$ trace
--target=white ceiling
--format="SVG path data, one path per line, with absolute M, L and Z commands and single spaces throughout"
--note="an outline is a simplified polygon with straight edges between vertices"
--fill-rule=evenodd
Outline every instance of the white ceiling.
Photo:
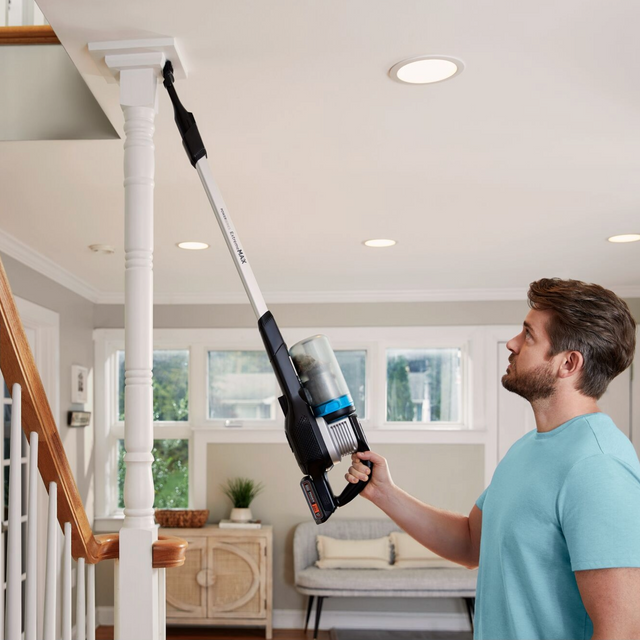
M 628 295 L 640 295 L 640 244 L 612 245 L 605 238 L 614 234 L 640 231 L 640 83 L 638 79 L 640 4 L 634 0 L 609 3 L 580 0 L 476 3 L 455 1 L 311 0 L 192 0 L 183 4 L 161 0 L 40 0 L 40 6 L 113 126 L 123 134 L 117 84 L 108 84 L 87 52 L 87 42 L 172 35 L 190 76 L 175 85 L 184 104 L 196 116 L 215 174 L 266 300 L 483 298 L 520 296 L 530 281 L 543 276 L 572 277 L 606 284 Z M 0 143 L 1 250 L 17 239 L 39 255 L 38 261 L 96 300 L 121 300 L 124 280 L 123 231 L 122 140 Z M 155 287 L 158 301 L 244 300 L 241 287 L 197 177 L 182 149 L 168 97 L 162 90 L 156 129 L 156 210 Z M 445 54 L 463 59 L 467 69 L 456 78 L 437 85 L 410 86 L 391 81 L 386 72 L 396 61 L 421 54 Z M 399 243 L 392 249 L 368 250 L 360 242 L 371 237 L 394 237 Z M 204 240 L 213 246 L 206 252 L 184 252 L 174 246 L 180 240 Z M 93 255 L 87 246 L 107 242 L 118 249 L 113 256 Z

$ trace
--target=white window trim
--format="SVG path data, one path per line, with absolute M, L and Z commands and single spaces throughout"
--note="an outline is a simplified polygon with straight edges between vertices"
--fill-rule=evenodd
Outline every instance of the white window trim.
M 495 343 L 513 335 L 521 328 L 512 326 L 430 326 L 426 327 L 286 328 L 281 330 L 288 346 L 317 333 L 327 334 L 334 349 L 364 350 L 368 351 L 366 377 L 367 418 L 362 421 L 370 444 L 485 444 L 485 479 L 490 478 L 497 463 L 495 449 L 495 400 L 499 383 Z M 242 427 L 226 428 L 223 421 L 208 420 L 207 415 L 207 350 L 262 350 L 263 346 L 257 329 L 155 329 L 154 334 L 154 349 L 190 349 L 189 382 L 189 422 L 154 424 L 154 437 L 159 438 L 189 438 L 189 505 L 195 508 L 204 508 L 206 504 L 207 445 L 213 443 L 286 443 L 280 406 L 276 407 L 276 419 L 259 424 L 245 420 Z M 386 348 L 409 348 L 458 347 L 463 348 L 463 414 L 461 424 L 386 423 Z M 123 436 L 123 427 L 114 420 L 114 407 L 107 407 L 107 399 L 113 397 L 115 379 L 112 353 L 124 348 L 124 329 L 96 329 L 94 333 L 96 398 L 95 409 L 96 444 L 96 514 L 100 519 L 114 515 L 113 507 L 117 502 L 117 439 Z

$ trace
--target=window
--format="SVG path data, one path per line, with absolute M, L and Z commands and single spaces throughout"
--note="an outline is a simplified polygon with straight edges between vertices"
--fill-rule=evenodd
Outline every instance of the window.
M 388 349 L 386 361 L 387 374 L 387 422 L 412 422 L 425 423 L 436 422 L 459 423 L 461 418 L 461 360 L 462 354 L 460 348 L 437 348 L 433 349 Z
M 245 420 L 275 420 L 276 399 L 279 394 L 279 388 L 267 355 L 264 350 L 260 351 L 208 351 L 208 419 Z
M 154 331 L 153 366 L 154 457 L 153 474 L 156 487 L 156 507 L 201 508 L 206 504 L 208 443 L 286 443 L 283 426 L 284 418 L 278 400 L 280 389 L 256 329 L 158 329 Z M 281 329 L 289 346 L 319 332 L 328 336 L 342 370 L 359 417 L 372 445 L 384 442 L 427 443 L 484 442 L 483 436 L 472 432 L 484 428 L 484 399 L 473 396 L 484 388 L 477 374 L 473 379 L 472 363 L 485 357 L 482 327 L 356 327 L 352 328 L 303 328 Z M 122 440 L 124 436 L 124 330 L 95 330 L 96 440 L 103 448 L 96 452 L 97 501 L 96 510 L 101 517 L 122 509 L 124 474 Z
M 335 355 L 343 374 L 353 400 L 357 415 L 361 420 L 367 418 L 366 413 L 366 404 L 365 400 L 366 394 L 366 358 L 367 352 L 363 350 L 341 350 L 335 349 Z
M 189 439 L 155 439 L 152 451 L 154 458 L 152 465 L 152 473 L 154 482 L 155 494 L 154 507 L 163 509 L 176 508 L 181 508 L 185 509 L 189 507 L 189 464 L 188 459 Z M 124 440 L 120 439 L 118 450 L 118 508 L 124 508 L 124 484 L 125 476 L 124 453 L 125 455 Z
M 156 349 L 153 353 L 153 414 L 155 437 L 152 453 L 154 457 L 152 468 L 155 491 L 154 508 L 189 508 L 189 438 L 159 438 L 166 430 L 162 423 L 187 423 L 189 419 L 189 349 Z M 113 428 L 112 435 L 117 437 L 117 499 L 114 508 L 122 509 L 124 505 L 125 454 L 122 425 Z M 117 420 L 121 423 L 124 419 L 125 370 L 125 351 L 117 350 L 115 354 L 117 370 Z
M 154 422 L 172 421 L 188 421 L 188 380 L 189 350 L 153 350 L 153 415 Z M 124 420 L 125 361 L 125 351 L 117 351 L 118 367 L 118 414 L 120 422 Z

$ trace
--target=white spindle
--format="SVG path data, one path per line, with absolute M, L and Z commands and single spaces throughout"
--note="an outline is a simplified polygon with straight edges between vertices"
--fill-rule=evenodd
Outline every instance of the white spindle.
M 85 613 L 86 609 L 85 594 L 85 558 L 79 558 L 76 567 L 76 640 L 86 640 L 86 617 Z
M 158 625 L 159 633 L 158 640 L 166 640 L 166 569 L 163 568 L 158 570 L 159 574 L 159 591 L 158 589 L 159 597 L 159 627 Z
M 3 585 L 5 573 L 4 552 L 5 544 L 4 536 L 5 538 L 4 528 L 2 525 L 3 518 L 0 514 L 0 640 L 4 640 L 4 587 Z M 1 503 L 4 511 L 4 473 L 0 473 L 0 496 L 3 498 Z M 0 384 L 0 390 L 2 387 L 0 382 Z
M 21 568 L 22 558 L 21 525 L 22 486 L 21 477 L 22 440 L 21 417 L 21 387 L 17 384 L 13 384 L 12 392 L 9 492 L 8 517 L 7 586 L 6 605 L 7 609 L 6 624 L 6 637 L 10 639 L 17 639 L 21 637 L 22 615 L 22 601 Z
M 95 631 L 96 627 L 95 618 L 95 565 L 90 563 L 87 567 L 87 640 L 95 640 Z
M 38 469 L 37 465 L 38 455 L 38 433 L 33 430 L 30 434 L 29 467 L 28 506 L 27 539 L 26 580 L 25 623 L 25 640 L 36 640 L 37 607 L 37 507 Z
M 72 602 L 71 568 L 72 564 L 71 547 L 71 524 L 67 521 L 64 525 L 64 541 L 63 554 L 62 577 L 62 640 L 72 640 L 71 634 L 72 626 L 71 622 Z
M 57 511 L 57 483 L 51 482 L 49 486 L 49 504 L 48 517 L 45 592 L 44 631 L 44 640 L 55 640 L 57 584 L 57 536 L 58 532 Z

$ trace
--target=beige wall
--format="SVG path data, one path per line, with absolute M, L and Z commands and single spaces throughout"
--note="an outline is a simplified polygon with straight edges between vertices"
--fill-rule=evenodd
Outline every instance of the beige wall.
M 71 429 L 66 425 L 67 411 L 73 407 L 70 402 L 71 382 L 71 364 L 79 364 L 93 370 L 93 324 L 94 304 L 8 256 L 0 254 L 6 272 L 14 295 L 58 313 L 60 325 L 59 414 L 55 418 L 59 428 L 61 438 L 82 499 L 91 522 L 93 518 L 93 427 Z M 91 411 L 91 406 L 86 404 L 86 410 Z
M 281 328 L 290 327 L 321 326 L 325 327 L 358 326 L 435 326 L 460 325 L 520 324 L 527 312 L 526 301 L 498 301 L 494 302 L 446 302 L 398 303 L 307 304 L 302 305 L 286 304 L 274 305 L 270 307 Z M 255 317 L 249 305 L 155 305 L 154 310 L 154 327 L 159 328 L 205 328 L 256 327 Z M 122 305 L 96 305 L 94 320 L 95 328 L 122 328 L 124 324 L 124 310 Z
M 265 489 L 251 505 L 253 516 L 274 527 L 274 609 L 302 609 L 305 600 L 295 591 L 293 575 L 292 542 L 295 525 L 310 520 L 310 514 L 299 485 L 302 476 L 286 444 L 256 445 L 217 444 L 208 446 L 207 503 L 211 521 L 218 521 L 229 516 L 231 505 L 219 486 L 232 477 L 249 477 L 264 483 Z M 433 505 L 458 512 L 468 513 L 483 489 L 483 445 L 398 445 L 377 445 L 376 450 L 387 458 L 395 482 L 417 497 Z M 355 610 L 395 610 L 399 604 L 392 599 L 349 599 L 345 601 L 329 601 L 327 608 Z M 384 518 L 384 514 L 364 498 L 356 498 L 353 502 L 336 512 L 331 518 Z M 417 606 L 420 610 L 463 611 L 462 602 L 441 601 L 436 603 L 401 603 L 405 606 Z M 328 474 L 335 493 L 339 493 L 345 485 L 344 475 L 345 469 L 341 463 Z

